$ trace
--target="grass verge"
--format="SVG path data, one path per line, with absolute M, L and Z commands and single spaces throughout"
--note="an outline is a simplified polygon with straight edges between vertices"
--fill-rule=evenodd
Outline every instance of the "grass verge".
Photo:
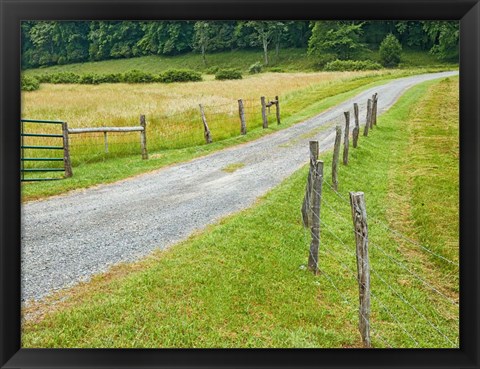
M 374 347 L 458 347 L 458 286 L 454 274 L 458 275 L 458 267 L 447 266 L 414 244 L 399 241 L 397 235 L 381 225 L 397 226 L 397 213 L 411 222 L 401 229 L 422 244 L 435 247 L 435 252 L 452 259 L 458 247 L 458 196 L 445 196 L 446 213 L 438 207 L 424 207 L 418 201 L 432 191 L 439 196 L 459 190 L 454 186 L 443 188 L 443 181 L 453 182 L 458 171 L 458 146 L 436 145 L 444 139 L 453 144 L 458 136 L 458 104 L 448 103 L 458 97 L 458 77 L 443 81 L 432 81 L 416 86 L 403 95 L 395 106 L 378 119 L 378 124 L 366 139 L 361 135 L 358 148 L 351 151 L 349 165 L 340 167 L 339 196 L 329 189 L 331 153 L 320 155 L 325 163 L 325 180 L 322 200 L 320 262 L 322 274 L 316 277 L 306 270 L 309 235 L 301 226 L 300 208 L 308 169 L 302 168 L 276 188 L 260 199 L 255 206 L 225 219 L 166 251 L 159 251 L 140 262 L 120 265 L 88 282 L 31 305 L 23 313 L 31 317 L 22 324 L 22 347 L 344 347 L 361 347 L 357 326 L 358 287 L 355 278 L 356 266 L 348 191 L 364 191 L 369 221 L 372 298 L 372 339 Z M 424 171 L 425 180 L 416 181 L 428 155 L 428 165 L 449 166 L 433 175 Z M 426 219 L 434 215 L 444 224 L 457 224 L 438 233 L 438 222 Z M 407 154 L 418 147 L 423 154 L 410 160 Z M 408 180 L 414 183 L 399 189 L 392 184 Z M 435 278 L 447 271 L 451 279 Z M 400 194 L 406 202 L 391 201 Z M 444 127 L 432 128 L 439 120 Z M 409 172 L 403 172 L 408 161 Z

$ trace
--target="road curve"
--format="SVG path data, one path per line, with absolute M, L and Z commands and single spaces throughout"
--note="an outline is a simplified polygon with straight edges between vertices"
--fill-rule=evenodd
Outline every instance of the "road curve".
M 458 74 L 458 72 L 444 72 L 415 76 L 394 80 L 384 85 L 367 90 L 328 111 L 306 121 L 248 143 L 216 152 L 204 157 L 118 182 L 39 201 L 30 202 L 22 205 L 22 302 L 41 299 L 50 293 L 88 279 L 91 275 L 107 270 L 109 266 L 124 261 L 133 261 L 159 248 L 163 249 L 185 238 L 193 232 L 229 214 L 250 206 L 260 196 L 279 183 L 308 161 L 308 140 L 319 139 L 321 152 L 333 146 L 334 132 L 334 122 L 344 122 L 343 111 L 351 110 L 354 102 L 359 104 L 361 123 L 364 123 L 366 101 L 374 92 L 378 92 L 378 114 L 388 110 L 404 92 L 413 85 L 429 80 Z M 243 167 L 232 173 L 221 171 L 226 165 L 242 162 Z

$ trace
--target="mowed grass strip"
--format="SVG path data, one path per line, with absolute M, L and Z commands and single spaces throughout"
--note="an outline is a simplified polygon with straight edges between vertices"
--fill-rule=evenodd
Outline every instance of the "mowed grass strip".
M 377 72 L 355 72 L 307 74 L 266 74 L 241 81 L 216 81 L 196 83 L 195 96 L 190 96 L 192 89 L 191 83 L 181 83 L 173 85 L 111 85 L 89 86 L 67 85 L 48 85 L 44 90 L 23 93 L 22 116 L 43 119 L 63 119 L 69 123 L 69 128 L 107 125 L 134 126 L 139 124 L 139 110 L 147 114 L 147 144 L 150 155 L 149 160 L 142 160 L 140 153 L 140 140 L 138 132 L 124 134 L 108 133 L 108 153 L 106 153 L 103 133 L 70 135 L 71 156 L 74 174 L 72 178 L 50 182 L 22 182 L 22 200 L 26 201 L 60 194 L 70 190 L 86 188 L 98 184 L 109 183 L 166 166 L 198 157 L 226 147 L 249 141 L 300 122 L 328 109 L 366 89 L 385 83 L 392 79 L 418 73 L 412 70 L 404 71 L 393 70 Z M 271 89 L 275 91 L 282 90 L 282 94 L 275 92 L 269 96 L 280 95 L 281 125 L 277 125 L 274 108 L 270 109 L 268 129 L 261 129 L 260 99 L 251 97 Z M 204 105 L 214 143 L 206 146 L 197 102 L 208 97 L 211 102 L 222 105 Z M 240 123 L 236 97 L 244 93 L 249 97 L 245 103 L 248 134 L 240 136 Z M 59 143 L 43 138 L 28 139 L 27 143 L 41 145 Z M 26 150 L 27 157 L 44 156 L 49 153 L 45 151 Z M 164 113 L 171 102 L 181 112 L 171 115 Z M 44 126 L 52 131 L 58 127 Z M 37 165 L 48 166 L 47 161 Z M 32 124 L 27 129 L 37 129 Z M 216 108 L 224 113 L 215 113 Z
M 431 81 L 412 88 L 385 114 L 378 118 L 378 124 L 367 138 L 361 135 L 358 149 L 351 149 L 349 165 L 340 167 L 339 196 L 330 189 L 331 152 L 320 155 L 325 163 L 325 179 L 321 213 L 320 276 L 315 276 L 305 268 L 309 245 L 309 232 L 303 229 L 300 212 L 308 169 L 304 167 L 258 201 L 255 206 L 225 219 L 166 251 L 159 251 L 143 261 L 114 267 L 111 272 L 94 277 L 92 281 L 60 293 L 43 302 L 30 305 L 23 313 L 29 317 L 22 326 L 22 347 L 361 347 L 358 329 L 358 286 L 356 280 L 355 244 L 347 191 L 361 191 L 365 193 L 369 223 L 372 296 L 372 339 L 374 347 L 458 347 L 458 307 L 452 300 L 458 299 L 455 275 L 450 266 L 435 262 L 421 249 L 399 243 L 396 236 L 378 223 L 396 225 L 391 209 L 400 206 L 392 200 L 392 181 L 410 173 L 399 173 L 405 165 L 404 159 L 413 144 L 423 146 L 432 163 L 447 165 L 442 156 L 459 154 L 430 145 L 428 134 L 420 141 L 412 140 L 412 127 L 421 124 L 426 130 L 441 115 L 448 128 L 444 135 L 458 135 L 458 105 L 446 102 L 458 95 L 458 77 L 444 81 Z M 406 230 L 413 236 L 421 234 L 420 242 L 436 246 L 436 251 L 451 256 L 447 251 L 458 237 L 458 226 L 435 235 L 436 224 L 422 221 L 424 215 L 417 211 L 416 199 L 427 190 L 422 186 L 405 188 L 412 193 L 402 205 L 405 218 L 414 219 Z M 449 168 L 430 178 L 429 191 L 445 191 L 438 176 L 450 179 L 458 169 L 458 161 L 450 160 Z M 442 213 L 443 222 L 457 223 L 458 198 L 451 196 L 447 202 L 452 211 Z M 408 164 L 413 171 L 423 166 L 422 161 L 415 159 Z M 447 269 L 452 280 L 437 279 Z M 439 212 L 439 208 L 433 207 L 427 211 Z M 439 295 L 432 287 L 448 296 Z

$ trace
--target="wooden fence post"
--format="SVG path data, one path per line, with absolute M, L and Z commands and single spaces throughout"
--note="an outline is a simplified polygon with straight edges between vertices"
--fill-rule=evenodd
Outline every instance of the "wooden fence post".
M 354 103 L 354 110 L 355 126 L 352 132 L 353 140 L 353 147 L 356 148 L 357 148 L 359 133 L 360 128 L 359 127 L 359 111 L 358 104 L 356 103 Z
M 337 191 L 338 189 L 338 166 L 340 149 L 341 141 L 341 136 L 342 132 L 341 128 L 338 124 L 336 127 L 336 134 L 334 146 L 334 150 L 332 164 L 332 182 L 334 190 Z
M 346 122 L 345 123 L 344 142 L 343 160 L 343 164 L 346 165 L 348 164 L 349 143 L 349 131 L 350 117 L 350 113 L 348 112 L 344 112 Z
M 318 274 L 319 270 L 318 264 L 318 260 L 320 241 L 320 221 L 321 199 L 322 192 L 323 172 L 323 161 L 316 160 L 313 176 L 312 191 L 313 200 L 311 234 L 311 241 L 308 262 L 308 268 L 313 271 L 314 274 Z
M 206 119 L 204 111 L 202 104 L 199 104 L 201 115 L 202 120 L 204 127 L 204 136 L 207 144 L 212 143 L 211 133 L 210 132 Z
M 241 135 L 245 135 L 247 133 L 246 124 L 244 107 L 242 98 L 238 100 L 239 109 L 239 113 L 241 126 L 241 131 L 240 129 Z
M 356 243 L 356 248 L 357 270 L 359 289 L 359 328 L 364 347 L 371 347 L 370 330 L 370 271 L 368 251 L 368 227 L 365 201 L 363 192 L 350 192 L 350 199 L 352 214 Z
M 311 210 L 313 207 L 312 189 L 313 183 L 313 177 L 314 175 L 316 162 L 318 161 L 319 151 L 319 145 L 318 141 L 309 141 L 310 155 L 310 164 L 306 187 L 305 194 L 302 205 L 302 214 L 303 222 L 305 227 L 312 227 L 312 217 Z
M 263 97 L 262 95 L 261 100 L 262 113 L 263 129 L 268 128 L 268 120 L 266 112 L 266 103 L 264 95 Z
M 68 178 L 73 176 L 73 174 L 70 156 L 69 140 L 68 129 L 68 125 L 67 121 L 62 123 L 63 144 L 64 162 L 65 178 Z
M 364 128 L 364 136 L 368 136 L 368 133 L 371 122 L 372 99 L 368 99 L 367 106 L 366 122 Z
M 104 139 L 105 153 L 108 153 L 108 138 L 106 130 L 104 133 Z
M 141 143 L 142 159 L 144 160 L 148 159 L 147 143 L 146 132 L 146 122 L 145 115 L 141 114 L 143 115 L 140 115 L 140 126 L 144 128 L 140 132 Z
M 371 124 L 371 128 L 373 128 L 373 125 L 377 125 L 377 102 L 378 98 L 377 97 L 377 93 L 375 93 L 372 97 L 372 102 L 373 100 L 372 107 Z
M 279 97 L 277 96 L 275 96 L 276 112 L 276 114 L 277 124 L 280 125 L 280 114 Z

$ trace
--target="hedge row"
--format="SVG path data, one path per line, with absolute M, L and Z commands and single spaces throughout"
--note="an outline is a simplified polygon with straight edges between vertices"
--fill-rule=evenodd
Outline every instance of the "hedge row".
M 124 73 L 103 74 L 89 73 L 80 75 L 72 72 L 50 73 L 36 76 L 40 83 L 67 84 L 89 84 L 112 83 L 149 83 L 156 82 L 167 83 L 178 82 L 201 81 L 202 78 L 200 73 L 192 70 L 182 69 L 172 69 L 159 74 L 154 74 L 145 72 L 138 70 L 131 70 Z
M 336 60 L 329 62 L 325 65 L 324 70 L 327 71 L 353 71 L 374 70 L 378 70 L 383 67 L 378 63 L 366 60 Z

